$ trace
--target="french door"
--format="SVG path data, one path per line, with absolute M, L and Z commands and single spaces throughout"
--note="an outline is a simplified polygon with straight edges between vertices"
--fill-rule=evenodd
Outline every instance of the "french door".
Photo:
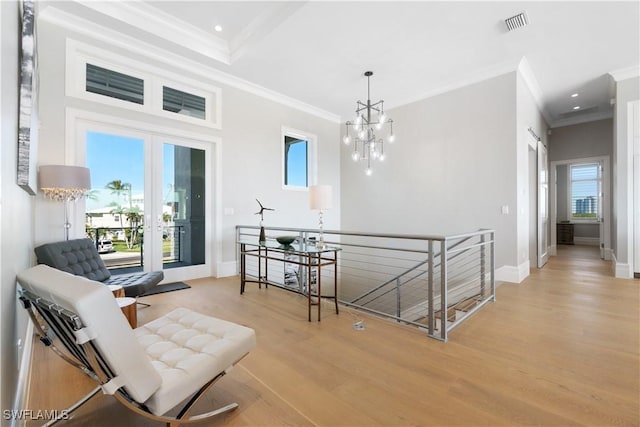
M 211 276 L 210 238 L 212 228 L 210 224 L 211 213 L 211 146 L 205 142 L 135 130 L 94 124 L 86 126 L 84 132 L 86 165 L 91 170 L 92 190 L 86 203 L 87 233 L 97 241 L 112 240 L 113 250 L 102 255 L 106 265 L 117 272 L 131 270 L 164 270 L 165 282 Z

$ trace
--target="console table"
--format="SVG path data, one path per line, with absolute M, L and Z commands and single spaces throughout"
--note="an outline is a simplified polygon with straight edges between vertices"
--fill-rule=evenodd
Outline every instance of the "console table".
M 321 320 L 321 298 L 334 299 L 336 314 L 339 314 L 337 295 L 337 253 L 342 249 L 335 247 L 318 248 L 315 244 L 297 243 L 285 246 L 275 242 L 267 242 L 263 243 L 244 241 L 240 241 L 240 268 L 241 284 L 240 293 L 243 294 L 245 290 L 245 284 L 249 282 L 258 283 L 259 287 L 264 283 L 266 288 L 270 285 L 302 294 L 307 296 L 308 308 L 308 321 L 311 321 L 311 306 L 317 306 L 317 321 Z M 284 271 L 286 263 L 300 266 L 300 271 L 296 274 L 297 284 L 292 287 L 277 283 L 269 279 L 269 260 L 282 262 Z M 334 265 L 334 296 L 323 296 L 321 292 L 321 268 L 330 265 Z M 247 275 L 247 257 L 257 257 L 258 271 L 257 277 Z

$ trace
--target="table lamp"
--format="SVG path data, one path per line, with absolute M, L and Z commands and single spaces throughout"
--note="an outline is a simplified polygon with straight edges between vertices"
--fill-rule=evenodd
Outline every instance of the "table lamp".
M 323 210 L 332 208 L 332 187 L 329 185 L 315 185 L 309 187 L 310 210 L 319 210 L 319 240 L 317 244 L 317 248 L 324 249 L 326 246 L 323 237 Z
M 69 240 L 69 230 L 71 226 L 69 219 L 69 203 L 85 197 L 91 187 L 90 178 L 90 170 L 85 167 L 61 165 L 41 165 L 38 171 L 39 188 L 43 191 L 46 197 L 56 201 L 60 201 L 64 202 L 65 212 L 65 221 L 64 225 L 65 233 L 65 240 Z

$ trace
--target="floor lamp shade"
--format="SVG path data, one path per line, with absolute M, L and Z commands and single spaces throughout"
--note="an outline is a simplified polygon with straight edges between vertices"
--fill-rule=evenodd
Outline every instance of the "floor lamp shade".
M 315 210 L 320 210 L 320 211 L 332 208 L 332 187 L 329 185 L 316 185 L 309 187 L 309 191 L 310 209 Z
M 90 174 L 90 170 L 86 167 L 62 165 L 43 165 L 39 167 L 38 180 L 40 189 L 44 192 L 47 197 L 57 200 L 74 200 L 83 197 L 87 191 L 91 189 Z
M 71 227 L 69 220 L 69 204 L 73 201 L 83 198 L 91 188 L 90 175 L 90 170 L 85 167 L 61 165 L 44 165 L 39 167 L 38 172 L 38 181 L 39 187 L 44 193 L 46 197 L 56 201 L 64 202 L 65 219 L 64 230 L 65 240 L 69 240 L 69 230 Z

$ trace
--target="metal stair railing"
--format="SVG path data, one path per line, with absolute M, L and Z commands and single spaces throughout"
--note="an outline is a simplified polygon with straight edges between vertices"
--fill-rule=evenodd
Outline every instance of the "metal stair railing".
M 452 236 L 405 235 L 324 230 L 324 239 L 327 244 L 340 248 L 337 276 L 338 280 L 338 299 L 341 304 L 389 318 L 424 329 L 430 337 L 446 341 L 449 332 L 488 302 L 495 300 L 495 246 L 493 230 L 484 230 Z M 309 241 L 318 236 L 318 229 L 278 227 L 266 227 L 267 241 L 281 235 L 297 235 L 300 240 Z M 260 228 L 256 226 L 236 226 L 236 241 L 257 241 Z M 286 282 L 282 264 L 277 263 L 269 268 L 270 280 Z M 325 289 L 332 288 L 334 271 L 332 267 L 322 269 L 322 282 L 330 284 Z M 257 273 L 257 266 L 245 265 L 249 275 Z M 463 301 L 465 310 L 454 310 Z M 445 315 L 453 309 L 454 316 Z

